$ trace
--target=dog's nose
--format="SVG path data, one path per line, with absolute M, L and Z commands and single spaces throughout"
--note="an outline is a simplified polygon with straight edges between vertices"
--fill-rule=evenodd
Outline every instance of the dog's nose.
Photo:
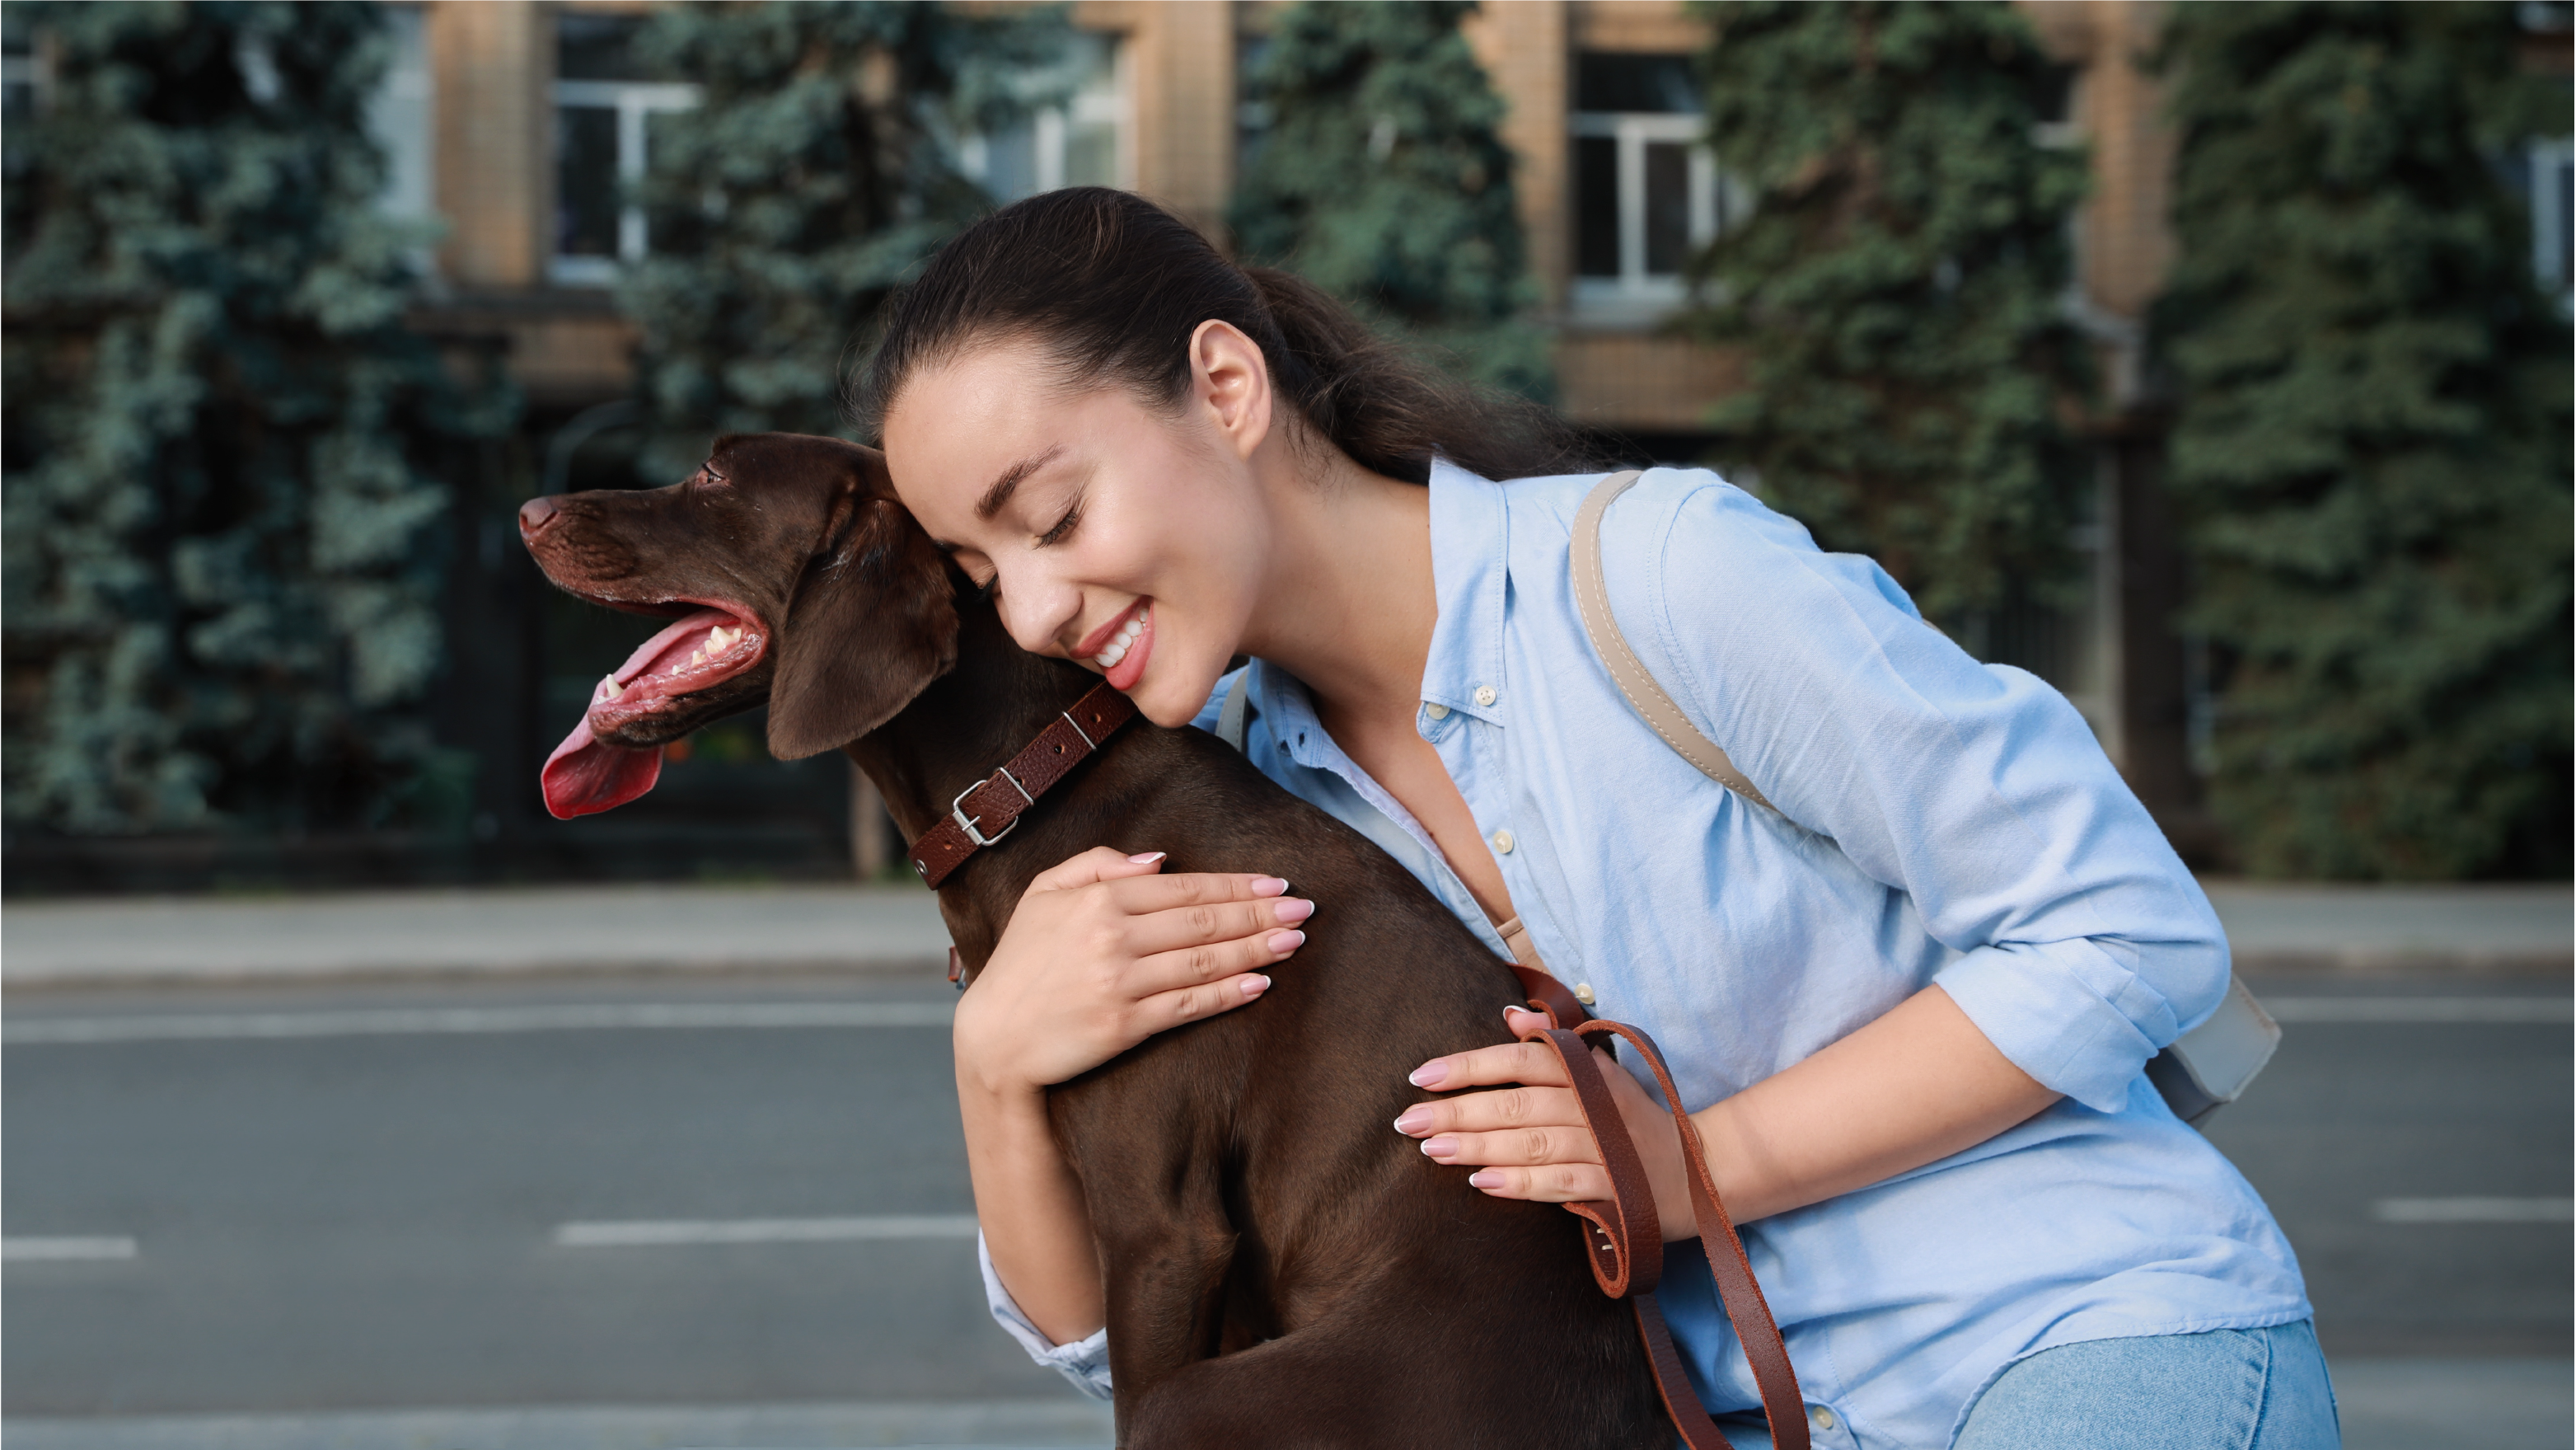
M 519 511 L 519 527 L 524 540 L 532 538 L 554 520 L 558 512 L 556 505 L 548 498 L 541 497 L 526 501 Z

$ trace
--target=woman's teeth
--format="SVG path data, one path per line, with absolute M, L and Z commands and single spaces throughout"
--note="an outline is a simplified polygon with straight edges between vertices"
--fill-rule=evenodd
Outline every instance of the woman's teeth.
M 1107 647 L 1093 657 L 1093 662 L 1104 669 L 1114 668 L 1124 657 L 1145 628 L 1145 615 L 1140 611 L 1113 639 Z

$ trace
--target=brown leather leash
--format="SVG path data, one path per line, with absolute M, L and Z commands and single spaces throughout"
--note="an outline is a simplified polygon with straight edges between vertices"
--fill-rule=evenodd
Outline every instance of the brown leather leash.
M 1666 1410 L 1690 1450 L 1733 1450 L 1698 1398 L 1653 1293 L 1662 1272 L 1661 1226 L 1644 1163 L 1586 1038 L 1621 1038 L 1633 1046 L 1656 1076 L 1690 1171 L 1690 1190 L 1701 1243 L 1720 1298 L 1753 1373 L 1777 1450 L 1809 1450 L 1809 1428 L 1802 1397 L 1785 1345 L 1708 1168 L 1701 1141 L 1657 1047 L 1646 1033 L 1630 1025 L 1594 1018 L 1562 983 L 1540 968 L 1519 962 L 1513 966 L 1532 1007 L 1551 1023 L 1535 1040 L 1546 1043 L 1562 1060 L 1585 1122 L 1598 1142 L 1612 1185 L 1612 1199 L 1563 1205 L 1587 1221 L 1591 1268 L 1605 1295 L 1630 1299 Z
M 910 862 L 926 884 L 934 889 L 976 852 L 1005 838 L 1034 803 L 1137 713 L 1133 701 L 1105 682 L 1094 686 L 1001 768 L 957 794 L 950 813 L 910 844 Z
M 1721 1301 L 1754 1373 L 1777 1450 L 1809 1450 L 1804 1404 L 1779 1332 L 1707 1167 L 1702 1145 L 1655 1043 L 1637 1027 L 1592 1017 L 1576 995 L 1539 966 L 1512 963 L 1530 1005 L 1551 1024 L 1538 1038 L 1558 1053 L 1612 1181 L 1612 1199 L 1563 1205 L 1587 1221 L 1590 1267 L 1605 1295 L 1630 1299 L 1666 1410 L 1690 1450 L 1733 1450 L 1697 1396 L 1652 1292 L 1662 1274 L 1662 1229 L 1642 1160 L 1586 1038 L 1607 1037 L 1629 1041 L 1655 1073 L 1692 1174 L 1690 1187 L 1701 1240 Z M 1138 713 L 1131 699 L 1103 682 L 1094 687 L 1001 768 L 957 794 L 949 814 L 911 843 L 914 870 L 934 889 L 977 851 L 1002 841 L 1042 796 Z M 950 979 L 960 982 L 962 961 L 950 947 Z

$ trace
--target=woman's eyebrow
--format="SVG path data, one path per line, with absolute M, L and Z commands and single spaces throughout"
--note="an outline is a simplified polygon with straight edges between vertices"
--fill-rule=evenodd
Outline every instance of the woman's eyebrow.
M 1017 487 L 1029 476 L 1063 452 L 1063 445 L 1058 444 L 1008 467 L 976 503 L 975 512 L 979 520 L 990 521 L 1006 506 Z

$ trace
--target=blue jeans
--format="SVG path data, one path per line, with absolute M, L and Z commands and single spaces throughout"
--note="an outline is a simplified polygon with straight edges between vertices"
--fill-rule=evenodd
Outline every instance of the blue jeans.
M 2339 1424 L 2326 1365 L 2309 1321 L 2269 1328 L 2087 1341 L 2046 1350 L 2008 1367 L 1976 1402 L 1956 1442 L 1956 1450 L 2016 1450 L 2043 1445 L 2065 1450 L 2340 1450 Z
M 2340 1450 L 2339 1425 L 2327 1369 L 2309 1321 L 2269 1328 L 2084 1341 L 2043 1351 L 2008 1367 L 1976 1401 L 1952 1450 Z M 1720 1421 L 1737 1450 L 1772 1450 L 1757 1415 Z M 1838 1438 L 1819 1433 L 1819 1444 Z

